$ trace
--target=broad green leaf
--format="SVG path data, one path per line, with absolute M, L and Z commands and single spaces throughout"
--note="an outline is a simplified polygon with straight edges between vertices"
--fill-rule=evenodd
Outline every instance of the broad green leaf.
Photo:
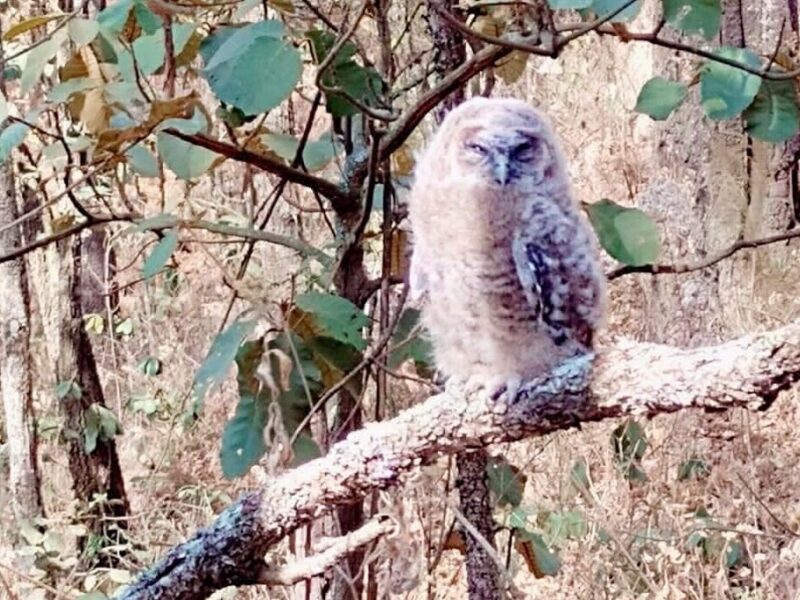
M 98 83 L 87 77 L 80 77 L 67 80 L 56 85 L 49 91 L 49 99 L 53 102 L 66 102 L 73 94 L 97 87 Z
M 115 37 L 123 30 L 135 0 L 118 0 L 111 4 L 97 15 L 97 20 L 101 29 L 111 37 Z
M 700 76 L 702 105 L 708 117 L 715 120 L 727 119 L 737 116 L 749 106 L 758 92 L 761 84 L 761 78 L 736 67 L 721 63 L 710 59 L 704 66 Z M 759 59 L 752 51 L 743 48 L 721 47 L 714 54 L 747 65 L 752 68 L 757 69 L 760 65 Z
M 26 124 L 18 122 L 14 122 L 5 127 L 0 134 L 0 164 L 5 163 L 12 151 L 20 145 L 24 140 L 28 133 L 30 128 Z M 26 121 L 31 122 L 35 122 L 39 115 L 36 115 L 33 121 L 29 121 L 30 117 L 26 117 Z
M 329 337 L 319 336 L 304 340 L 306 345 L 311 352 L 315 363 L 319 369 L 325 389 L 328 389 L 337 384 L 342 378 L 359 364 L 363 358 L 362 354 L 351 345 Z M 361 393 L 361 378 L 353 377 L 346 386 L 351 393 L 357 396 Z
M 797 103 L 794 81 L 764 80 L 754 101 L 747 109 L 744 114 L 747 132 L 753 137 L 766 141 L 775 143 L 785 141 L 794 135 L 800 125 L 800 113 Z
M 379 75 L 372 69 L 362 67 L 353 60 L 357 50 L 353 44 L 345 43 L 339 50 L 322 77 L 323 84 L 332 90 L 341 89 L 354 98 L 367 105 L 375 105 L 378 95 L 383 87 L 383 83 Z M 323 62 L 336 42 L 336 38 L 331 33 L 317 30 L 312 30 L 306 34 L 312 44 L 314 58 L 317 65 Z M 343 96 L 332 91 L 326 91 L 326 104 L 328 112 L 336 116 L 345 116 L 357 114 L 360 110 Z
M 149 35 L 153 34 L 164 26 L 161 18 L 153 13 L 146 5 L 146 0 L 134 0 L 133 13 L 144 34 Z
M 178 220 L 172 213 L 162 213 L 161 214 L 141 220 L 134 226 L 124 231 L 124 233 L 142 233 L 148 231 L 173 227 L 177 224 Z
M 293 456 L 292 466 L 295 467 L 321 456 L 320 448 L 310 436 L 302 434 L 297 437 L 292 447 L 294 458 Z
M 154 34 L 141 36 L 135 40 L 132 46 L 138 69 L 142 75 L 147 76 L 156 72 L 163 64 L 166 57 L 165 42 L 165 31 L 160 27 Z M 180 54 L 196 28 L 195 24 L 187 23 L 175 23 L 173 29 L 174 56 Z
M 26 56 L 27 57 L 20 81 L 20 89 L 23 94 L 29 92 L 33 86 L 37 83 L 45 67 L 50 60 L 54 58 L 62 44 L 66 38 L 66 33 L 63 29 L 53 34 L 52 38 L 28 52 Z
M 69 21 L 67 28 L 68 33 L 73 42 L 79 46 L 83 46 L 92 42 L 99 32 L 100 27 L 97 21 L 92 19 L 74 18 Z
M 297 296 L 295 302 L 297 307 L 306 313 L 313 316 L 316 324 L 322 334 L 350 345 L 361 352 L 367 347 L 361 331 L 369 323 L 369 319 L 360 309 L 347 299 L 331 294 L 311 292 Z
M 538 578 L 546 576 L 553 576 L 557 574 L 561 565 L 561 561 L 557 554 L 551 551 L 540 534 L 532 532 L 523 528 L 515 528 L 515 547 L 525 560 L 528 570 Z
M 304 164 L 309 171 L 316 171 L 325 167 L 336 155 L 337 146 L 332 135 L 328 133 L 322 136 L 319 140 L 307 142 L 304 147 L 302 156 Z M 290 135 L 282 134 L 266 133 L 261 138 L 262 142 L 277 155 L 289 162 L 294 159 L 299 147 L 300 140 Z
M 79 399 L 82 397 L 82 391 L 78 383 L 71 379 L 57 384 L 55 389 L 56 395 L 59 400 L 63 400 L 68 398 Z
M 146 177 L 157 177 L 159 173 L 157 158 L 146 148 L 140 143 L 130 148 L 125 154 L 128 163 L 133 170 L 140 175 Z
M 663 5 L 664 17 L 671 25 L 685 33 L 700 33 L 706 40 L 711 40 L 719 31 L 722 12 L 720 0 L 662 0 Z
M 239 348 L 244 340 L 253 330 L 256 324 L 256 320 L 239 318 L 216 336 L 203 362 L 197 372 L 194 379 L 195 403 L 195 413 L 199 414 L 205 394 L 215 386 L 223 381 L 230 367 L 236 358 Z
M 223 433 L 220 454 L 223 475 L 229 479 L 244 475 L 266 452 L 267 448 L 264 436 L 268 417 L 268 406 L 271 399 L 262 389 L 261 383 L 256 374 L 264 352 L 263 339 L 241 343 L 235 357 L 238 370 L 237 378 L 240 397 L 234 416 L 226 425 Z
M 590 220 L 602 246 L 612 257 L 627 265 L 639 266 L 653 263 L 657 260 L 660 249 L 660 236 L 655 224 L 646 213 L 634 208 L 623 207 L 607 199 L 604 199 L 588 206 L 587 210 Z
M 3 41 L 10 41 L 19 36 L 27 32 L 44 25 L 54 20 L 59 19 L 65 16 L 63 13 L 52 13 L 48 14 L 34 16 L 24 20 L 8 28 L 2 37 Z
M 517 468 L 512 465 L 503 457 L 490 457 L 487 463 L 486 469 L 489 488 L 495 496 L 497 504 L 502 507 L 508 505 L 514 507 L 518 506 L 521 502 L 524 489 L 525 481 L 524 477 Z
M 142 269 L 142 277 L 146 280 L 151 278 L 157 274 L 164 266 L 173 254 L 178 242 L 177 233 L 174 229 L 169 229 L 155 246 L 143 264 Z
M 214 55 L 228 39 L 243 27 L 240 25 L 225 25 L 215 28 L 212 34 L 203 39 L 200 46 L 200 54 L 206 67 L 208 66 Z M 275 37 L 280 37 L 282 29 L 277 27 Z
M 87 454 L 91 454 L 97 447 L 98 441 L 102 442 L 111 440 L 122 431 L 121 425 L 113 412 L 100 404 L 94 403 L 89 408 L 84 414 L 84 449 Z
M 590 7 L 593 1 L 594 0 L 548 0 L 550 7 L 557 10 L 578 9 L 584 9 Z
M 667 80 L 660 77 L 654 77 L 645 83 L 638 96 L 635 111 L 648 115 L 655 120 L 664 120 L 685 100 L 688 90 L 684 84 Z
M 204 129 L 204 119 L 199 111 L 196 111 L 192 119 L 169 119 L 163 122 L 160 127 L 162 131 L 158 132 L 156 145 L 159 153 L 165 164 L 181 179 L 193 179 L 204 174 L 218 157 L 216 153 L 178 138 L 163 130 L 172 128 L 188 134 L 197 133 Z
M 324 388 L 323 383 L 323 374 L 315 359 L 314 353 L 304 340 L 290 331 L 289 336 L 282 335 L 268 343 L 269 350 L 278 350 L 285 356 L 291 358 L 291 370 L 288 380 L 288 389 L 283 390 L 278 397 L 282 420 L 286 432 L 290 435 L 294 434 L 297 428 L 307 415 L 310 408 L 306 387 L 313 401 Z M 279 380 L 280 366 L 273 355 L 270 362 L 272 376 Z M 299 361 L 295 361 L 295 352 Z
M 267 20 L 248 25 L 237 30 L 224 41 L 212 56 L 205 69 L 204 74 L 216 96 L 225 103 L 238 107 L 248 115 L 261 113 L 277 106 L 288 97 L 300 79 L 302 68 L 301 56 L 295 47 L 281 38 L 282 28 L 279 22 Z
M 592 12 L 598 18 L 603 18 L 620 10 L 611 20 L 613 22 L 624 22 L 632 20 L 638 13 L 642 5 L 642 1 L 638 0 L 634 2 L 630 6 L 626 6 L 630 0 L 594 0 L 589 8 L 585 10 Z M 623 5 L 627 7 L 622 9 Z
M 389 369 L 395 369 L 403 362 L 408 359 L 412 359 L 417 367 L 433 367 L 433 350 L 430 341 L 425 335 L 424 329 L 417 331 L 412 338 L 408 338 L 419 324 L 420 316 L 420 311 L 416 309 L 405 309 L 397 324 L 390 346 L 390 354 L 388 360 Z

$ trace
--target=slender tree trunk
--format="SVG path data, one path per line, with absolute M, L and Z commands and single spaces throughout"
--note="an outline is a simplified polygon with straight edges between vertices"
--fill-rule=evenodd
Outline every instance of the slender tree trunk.
M 30 327 L 29 300 L 26 266 L 23 258 L 0 265 L 0 288 L 3 298 L 0 308 L 0 392 L 2 396 L 9 462 L 9 484 L 12 510 L 17 523 L 43 515 L 37 457 L 37 443 L 32 395 L 31 373 L 32 369 L 29 342 Z M 18 217 L 12 162 L 0 165 L 0 223 L 11 222 Z M 0 235 L 0 253 L 18 246 L 21 238 L 19 228 L 12 228 Z
M 52 257 L 56 259 L 51 266 L 57 269 L 58 278 L 50 271 L 50 281 L 56 288 L 51 297 L 59 303 L 58 343 L 55 370 L 59 388 L 64 390 L 71 381 L 70 391 L 59 400 L 63 421 L 63 441 L 66 447 L 75 497 L 84 504 L 85 525 L 106 544 L 114 544 L 123 539 L 129 508 L 114 438 L 100 432 L 93 445 L 90 441 L 96 427 L 97 416 L 105 409 L 105 400 L 91 344 L 82 322 L 81 292 L 83 287 L 81 261 L 81 241 L 78 237 L 59 245 Z M 100 562 L 113 562 L 104 558 Z

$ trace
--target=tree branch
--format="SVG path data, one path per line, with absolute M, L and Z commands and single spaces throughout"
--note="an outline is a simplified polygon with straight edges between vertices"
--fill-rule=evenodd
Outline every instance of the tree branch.
M 389 488 L 402 482 L 405 477 L 444 454 L 542 435 L 588 422 L 634 414 L 650 416 L 691 408 L 717 410 L 735 407 L 764 408 L 800 378 L 800 321 L 770 332 L 746 336 L 718 346 L 686 350 L 661 345 L 624 341 L 602 351 L 593 366 L 591 357 L 575 358 L 554 370 L 549 378 L 529 383 L 513 397 L 482 392 L 465 395 L 458 389 L 451 389 L 409 409 L 389 421 L 369 424 L 332 447 L 328 454 L 273 479 L 266 488 L 245 496 L 225 510 L 209 528 L 199 531 L 188 541 L 174 548 L 119 597 L 125 600 L 201 598 L 226 585 L 257 584 L 264 567 L 263 557 L 270 548 L 291 531 L 365 495 L 372 490 Z
M 223 141 L 212 138 L 202 134 L 188 134 L 169 127 L 165 132 L 186 142 L 205 148 L 233 160 L 250 164 L 273 174 L 284 178 L 290 182 L 300 184 L 317 192 L 329 199 L 337 212 L 348 212 L 358 207 L 358 198 L 347 193 L 334 183 L 325 179 L 292 167 L 277 159 L 241 148 Z
M 612 280 L 632 273 L 663 274 L 681 274 L 701 270 L 714 265 L 744 249 L 750 249 L 790 240 L 800 237 L 800 229 L 796 229 L 754 240 L 739 240 L 724 250 L 703 260 L 694 263 L 669 265 L 670 264 L 652 264 L 637 266 L 623 266 L 616 269 L 607 274 L 607 279 Z

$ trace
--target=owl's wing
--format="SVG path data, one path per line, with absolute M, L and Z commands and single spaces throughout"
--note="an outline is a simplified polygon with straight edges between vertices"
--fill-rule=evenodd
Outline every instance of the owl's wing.
M 514 242 L 513 253 L 516 270 L 526 296 L 531 307 L 550 337 L 557 346 L 562 346 L 569 340 L 576 341 L 586 347 L 591 347 L 592 326 L 573 309 L 569 283 L 569 275 L 561 258 L 535 242 L 517 238 Z

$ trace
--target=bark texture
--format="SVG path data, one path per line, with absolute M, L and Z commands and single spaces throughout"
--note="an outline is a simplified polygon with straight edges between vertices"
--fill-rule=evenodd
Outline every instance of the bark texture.
M 31 376 L 32 370 L 29 344 L 30 326 L 29 299 L 26 268 L 23 258 L 0 265 L 0 288 L 4 300 L 0 304 L 0 392 L 2 396 L 9 465 L 9 487 L 12 512 L 18 523 L 43 515 L 37 456 L 37 445 Z M 0 223 L 11 222 L 17 218 L 18 212 L 12 166 L 10 162 L 0 166 Z M 0 235 L 0 253 L 18 246 L 21 237 L 19 228 L 12 228 Z
M 275 478 L 265 489 L 248 495 L 224 511 L 213 525 L 172 550 L 119 597 L 128 600 L 157 599 L 166 600 L 204 597 L 226 585 L 257 584 L 267 550 L 291 531 L 365 495 L 375 489 L 385 489 L 403 482 L 403 478 L 445 454 L 541 435 L 587 422 L 634 414 L 648 416 L 690 408 L 718 410 L 736 407 L 767 409 L 780 392 L 800 379 L 800 322 L 770 332 L 747 336 L 722 345 L 688 350 L 654 344 L 622 342 L 601 352 L 596 361 L 589 357 L 576 358 L 554 370 L 549 378 L 531 382 L 512 398 L 482 392 L 468 396 L 453 388 L 409 409 L 389 421 L 368 424 L 331 448 L 329 454 Z

